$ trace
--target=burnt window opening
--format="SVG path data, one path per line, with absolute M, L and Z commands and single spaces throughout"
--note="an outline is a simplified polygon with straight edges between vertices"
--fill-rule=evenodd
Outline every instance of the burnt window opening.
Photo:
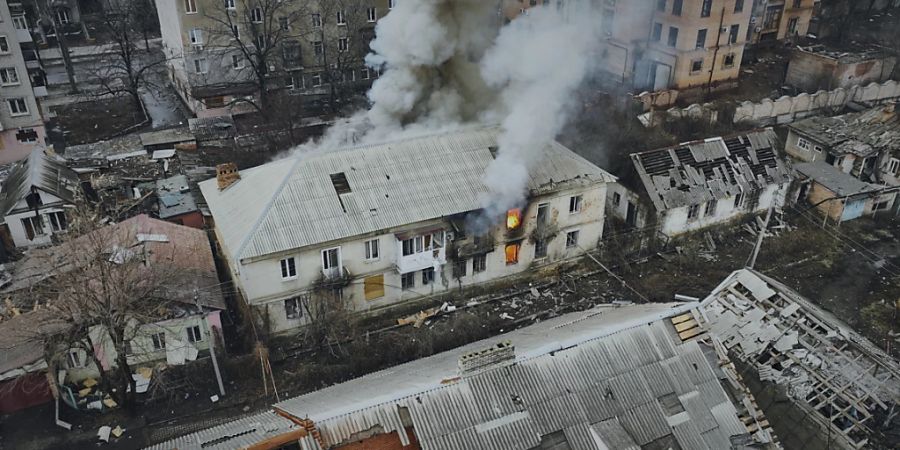
M 344 172 L 339 172 L 341 173 L 331 174 L 330 177 L 334 187 L 338 195 L 348 194 L 352 192 L 351 188 Z

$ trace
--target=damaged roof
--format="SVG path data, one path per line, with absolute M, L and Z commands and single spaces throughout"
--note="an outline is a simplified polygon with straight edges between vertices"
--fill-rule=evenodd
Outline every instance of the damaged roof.
M 223 239 L 222 243 L 237 260 L 271 254 L 480 209 L 488 191 L 483 182 L 485 171 L 493 159 L 491 148 L 497 145 L 499 127 L 469 128 L 446 133 L 362 146 L 316 155 L 298 155 L 240 172 L 241 179 L 223 191 L 219 190 L 215 178 L 199 184 Z M 611 181 L 615 178 L 555 141 L 544 149 L 541 160 L 533 165 L 527 188 L 532 195 L 577 186 L 584 186 Z M 335 180 L 346 180 L 339 196 Z
M 47 154 L 43 149 L 34 149 L 27 158 L 19 162 L 12 170 L 2 186 L 3 197 L 0 201 L 0 211 L 4 216 L 12 212 L 18 202 L 24 200 L 33 188 L 41 190 L 69 203 L 74 202 L 76 194 L 80 187 L 80 182 L 76 173 L 65 165 L 56 155 Z
M 243 449 L 271 438 L 298 428 L 294 422 L 278 415 L 270 411 L 249 416 L 149 447 L 145 450 L 224 450 Z
M 161 219 L 167 219 L 189 213 L 198 211 L 198 207 L 191 191 L 189 181 L 187 175 L 176 175 L 176 176 L 156 181 L 156 185 L 159 209 L 158 214 Z
M 820 45 L 801 46 L 797 46 L 795 50 L 800 52 L 813 54 L 837 61 L 841 64 L 847 64 L 872 60 L 882 60 L 893 57 L 887 53 L 883 47 L 865 48 L 860 45 L 855 45 L 851 48 L 842 49 L 832 48 L 819 44 Z
M 870 192 L 881 189 L 882 187 L 862 181 L 840 170 L 833 166 L 820 161 L 795 164 L 794 168 L 799 173 L 813 180 L 837 195 L 839 197 L 843 197 Z
M 761 379 L 784 386 L 794 402 L 804 408 L 820 423 L 831 428 L 828 434 L 845 439 L 851 448 L 895 448 L 900 442 L 877 443 L 869 440 L 900 425 L 894 411 L 900 407 L 900 365 L 890 356 L 835 317 L 776 280 L 749 269 L 732 272 L 702 303 L 701 308 L 710 332 L 736 357 L 755 366 Z
M 729 137 L 719 137 L 682 144 L 676 146 L 632 154 L 631 158 L 643 186 L 657 210 L 661 211 L 731 197 L 739 193 L 760 189 L 772 184 L 782 184 L 790 181 L 790 171 L 779 154 L 777 148 L 779 140 L 773 129 L 769 128 Z
M 731 448 L 730 437 L 748 433 L 720 382 L 721 370 L 709 360 L 703 343 L 680 341 L 669 319 L 697 307 L 696 303 L 681 304 L 606 305 L 590 310 L 556 317 L 525 328 L 381 371 L 276 404 L 276 410 L 297 419 L 311 419 L 329 449 L 371 430 L 397 434 L 405 446 L 411 441 L 405 429 L 410 425 L 422 450 L 470 450 L 474 449 L 525 450 L 535 448 L 549 435 L 565 440 L 572 449 L 678 448 L 695 450 Z M 508 341 L 515 347 L 516 362 L 458 378 L 459 356 Z M 151 447 L 155 450 L 188 450 L 200 448 L 196 434 Z M 300 449 L 322 450 L 314 437 L 301 438 Z M 220 436 L 235 435 L 241 424 L 218 426 Z
M 861 112 L 850 113 L 832 117 L 814 117 L 791 123 L 788 127 L 799 134 L 817 143 L 830 147 L 832 153 L 841 154 L 850 153 L 864 158 L 884 149 L 895 150 L 900 147 L 900 114 L 897 113 L 895 103 Z

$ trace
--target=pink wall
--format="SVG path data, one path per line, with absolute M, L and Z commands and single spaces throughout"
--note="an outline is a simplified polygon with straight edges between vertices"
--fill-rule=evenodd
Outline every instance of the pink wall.
M 22 143 L 17 140 L 16 135 L 19 131 L 18 129 L 8 129 L 0 132 L 0 164 L 4 164 L 20 160 L 26 157 L 35 147 L 44 146 L 46 133 L 43 125 L 32 127 L 37 133 L 38 137 L 36 141 L 31 143 Z

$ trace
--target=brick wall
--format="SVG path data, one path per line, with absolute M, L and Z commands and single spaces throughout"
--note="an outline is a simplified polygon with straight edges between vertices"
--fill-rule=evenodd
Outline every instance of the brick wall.
M 397 433 L 393 433 L 379 434 L 357 442 L 335 447 L 334 450 L 421 450 L 416 437 L 411 427 L 405 429 L 410 440 L 410 445 L 403 446 Z

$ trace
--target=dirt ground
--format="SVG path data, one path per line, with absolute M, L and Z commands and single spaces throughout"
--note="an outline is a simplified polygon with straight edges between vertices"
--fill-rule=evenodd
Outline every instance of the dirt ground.
M 63 133 L 66 145 L 75 145 L 99 141 L 113 137 L 125 129 L 145 121 L 144 113 L 136 112 L 127 98 L 113 98 L 58 106 L 53 109 L 57 116 L 55 120 L 56 125 Z

